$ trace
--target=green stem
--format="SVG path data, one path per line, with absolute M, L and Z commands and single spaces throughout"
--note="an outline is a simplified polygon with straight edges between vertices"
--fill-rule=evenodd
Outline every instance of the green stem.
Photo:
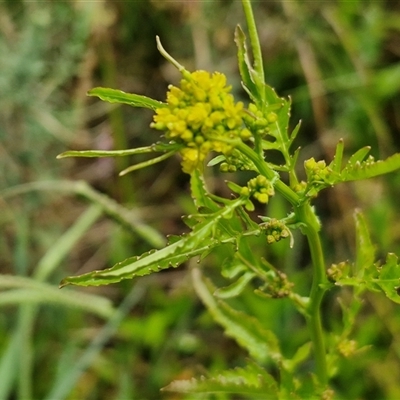
M 241 142 L 234 146 L 251 160 L 254 164 L 258 172 L 274 182 L 274 188 L 284 196 L 295 208 L 295 213 L 297 218 L 297 222 L 302 223 L 303 231 L 307 238 L 311 254 L 313 269 L 313 279 L 307 313 L 307 321 L 314 349 L 316 368 L 316 374 L 321 384 L 327 384 L 327 369 L 325 345 L 322 325 L 321 320 L 321 304 L 326 288 L 326 284 L 327 280 L 325 270 L 325 264 L 319 232 L 320 228 L 320 224 L 311 206 L 308 202 L 300 205 L 299 196 L 292 189 L 279 179 L 279 175 L 261 158 L 248 146 Z
M 320 225 L 318 220 L 310 204 L 307 203 L 300 206 L 296 209 L 296 213 L 298 220 L 304 224 L 303 231 L 307 238 L 310 250 L 313 269 L 313 279 L 308 306 L 307 321 L 314 350 L 315 363 L 316 374 L 321 384 L 326 385 L 328 378 L 324 334 L 321 319 L 321 304 L 326 288 L 327 279 L 326 277 L 324 256 L 319 233 Z

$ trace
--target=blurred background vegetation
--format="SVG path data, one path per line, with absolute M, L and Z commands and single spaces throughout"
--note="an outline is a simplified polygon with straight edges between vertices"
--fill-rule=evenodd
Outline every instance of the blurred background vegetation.
M 141 279 L 96 289 L 58 289 L 58 282 L 66 275 L 108 267 L 125 258 L 163 245 L 166 234 L 179 234 L 185 228 L 179 217 L 194 210 L 188 192 L 188 177 L 181 173 L 177 158 L 118 179 L 117 173 L 134 160 L 122 159 L 70 159 L 56 161 L 56 155 L 68 149 L 117 149 L 147 145 L 156 140 L 158 133 L 149 129 L 152 114 L 149 110 L 115 107 L 85 96 L 88 89 L 101 85 L 164 100 L 167 85 L 179 81 L 179 74 L 157 53 L 154 36 L 159 35 L 166 49 L 187 68 L 225 72 L 236 96 L 246 101 L 239 80 L 233 34 L 236 23 L 244 24 L 240 0 L 186 1 L 149 0 L 120 2 L 106 1 L 37 1 L 7 0 L 0 3 L 0 310 L 0 399 L 180 399 L 185 397 L 159 393 L 159 389 L 175 379 L 202 375 L 206 369 L 214 371 L 243 364 L 246 354 L 217 327 L 194 294 L 185 267 Z M 367 0 L 310 2 L 278 1 L 253 2 L 263 49 L 267 81 L 281 94 L 293 100 L 292 123 L 303 120 L 298 145 L 302 147 L 302 158 L 331 159 L 337 140 L 344 138 L 347 153 L 369 144 L 375 157 L 385 158 L 400 149 L 400 2 Z M 371 345 L 337 366 L 340 372 L 334 383 L 339 399 L 400 399 L 400 310 L 384 298 L 368 295 L 352 335 L 361 347 Z M 358 206 L 365 212 L 380 250 L 400 253 L 400 173 L 383 178 L 334 188 L 323 192 L 317 202 L 325 229 L 324 241 L 329 263 L 350 259 L 354 253 L 353 209 Z M 273 326 L 289 356 L 307 337 L 303 321 L 286 303 L 256 302 L 249 291 L 240 306 Z M 294 251 L 278 245 L 265 250 L 268 257 L 292 276 L 298 291 L 309 286 L 308 256 L 298 236 Z M 326 300 L 325 325 L 334 331 L 341 317 L 336 291 Z M 286 206 L 278 197 L 263 211 L 277 217 L 285 215 Z M 209 180 L 216 192 L 225 193 L 224 177 L 211 170 Z M 215 277 L 224 254 L 217 254 L 204 264 Z

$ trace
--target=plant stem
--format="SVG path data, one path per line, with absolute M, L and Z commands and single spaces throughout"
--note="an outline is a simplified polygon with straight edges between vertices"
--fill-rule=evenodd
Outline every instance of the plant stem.
M 318 232 L 320 224 L 310 204 L 307 203 L 300 206 L 296 209 L 296 213 L 298 220 L 304 224 L 303 231 L 307 238 L 310 250 L 313 269 L 313 279 L 308 307 L 307 321 L 314 350 L 315 364 L 316 374 L 321 384 L 326 385 L 328 379 L 326 357 L 325 343 L 321 319 L 321 304 L 326 288 L 327 277 L 326 278 L 324 257 L 321 244 L 320 236 Z
M 307 238 L 311 254 L 313 269 L 313 279 L 308 307 L 307 321 L 314 349 L 316 368 L 316 374 L 321 384 L 327 384 L 327 374 L 326 353 L 321 320 L 320 310 L 322 299 L 326 290 L 326 285 L 327 280 L 325 270 L 325 264 L 319 232 L 320 228 L 320 224 L 309 202 L 300 204 L 299 195 L 283 182 L 264 160 L 259 158 L 257 154 L 249 147 L 241 142 L 236 145 L 236 148 L 249 158 L 254 164 L 258 172 L 274 182 L 274 188 L 279 192 L 294 206 L 296 216 L 298 222 L 302 223 L 303 231 Z

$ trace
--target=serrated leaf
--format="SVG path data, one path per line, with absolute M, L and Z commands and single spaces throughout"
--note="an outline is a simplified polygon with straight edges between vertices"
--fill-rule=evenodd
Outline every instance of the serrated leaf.
M 394 253 L 388 253 L 385 264 L 379 268 L 379 279 L 376 284 L 382 289 L 388 298 L 395 302 L 400 304 L 400 290 L 399 292 L 400 284 L 400 266 L 398 258 Z
M 98 87 L 90 90 L 87 94 L 89 96 L 94 96 L 99 98 L 104 101 L 111 103 L 126 104 L 135 107 L 150 108 L 148 109 L 155 110 L 160 107 L 164 107 L 167 105 L 165 103 L 158 101 L 142 95 L 133 94 L 122 92 L 124 91 L 108 88 Z
M 198 379 L 193 378 L 189 380 L 177 380 L 162 389 L 164 391 L 169 391 L 183 393 L 215 393 L 238 394 L 253 396 L 262 396 L 263 399 L 270 400 L 278 399 L 278 385 L 274 378 L 258 365 L 254 363 L 250 363 L 243 368 L 238 368 L 221 372 L 213 376 L 207 377 L 202 376 Z
M 115 283 L 125 279 L 131 279 L 138 276 L 142 276 L 171 267 L 177 267 L 185 261 L 190 258 L 203 253 L 213 247 L 221 245 L 224 241 L 220 235 L 215 235 L 217 226 L 221 220 L 233 211 L 237 207 L 243 204 L 243 199 L 236 199 L 218 211 L 209 215 L 205 221 L 195 226 L 192 232 L 188 234 L 182 235 L 181 240 L 177 241 L 170 245 L 160 250 L 153 250 L 142 255 L 133 257 L 119 263 L 108 269 L 90 272 L 79 276 L 73 276 L 65 278 L 60 284 L 60 287 L 70 284 L 85 286 L 95 286 Z M 235 239 L 228 238 L 225 242 L 231 242 Z
M 241 276 L 234 282 L 228 286 L 221 288 L 217 289 L 214 294 L 217 298 L 224 299 L 231 298 L 240 295 L 247 286 L 252 279 L 256 276 L 256 274 L 248 271 Z
M 210 312 L 216 322 L 223 326 L 226 334 L 236 340 L 238 344 L 247 349 L 252 357 L 257 361 L 263 363 L 270 359 L 280 361 L 282 358 L 279 348 L 278 340 L 272 331 L 265 329 L 257 319 L 243 312 L 235 310 L 222 300 L 216 300 L 212 294 L 216 289 L 214 285 L 209 281 L 205 281 L 201 274 L 199 268 L 192 271 L 193 277 L 193 284 L 197 293 Z
M 343 182 L 351 181 L 360 180 L 371 178 L 381 175 L 387 174 L 400 169 L 400 153 L 396 153 L 385 160 L 381 160 L 375 161 L 370 158 L 363 162 L 356 162 L 355 164 L 347 165 L 341 173 L 340 176 L 340 181 Z

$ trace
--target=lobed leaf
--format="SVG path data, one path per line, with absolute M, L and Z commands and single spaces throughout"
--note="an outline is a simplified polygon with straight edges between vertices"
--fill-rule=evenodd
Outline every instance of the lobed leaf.
M 94 96 L 99 98 L 104 101 L 111 103 L 126 104 L 134 107 L 138 107 L 147 108 L 152 110 L 156 110 L 158 108 L 167 106 L 162 102 L 158 101 L 142 95 L 132 94 L 124 92 L 123 91 L 109 88 L 98 87 L 90 90 L 87 94 L 89 96 Z

